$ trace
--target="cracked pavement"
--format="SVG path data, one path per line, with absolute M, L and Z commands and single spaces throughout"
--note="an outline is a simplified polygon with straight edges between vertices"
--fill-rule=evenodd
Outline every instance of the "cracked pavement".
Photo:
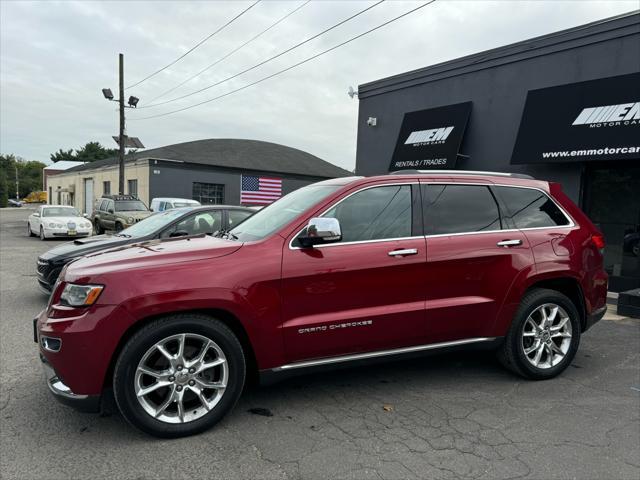
M 601 479 L 640 479 L 640 321 L 609 315 L 584 335 L 573 365 L 560 377 L 546 382 L 528 382 L 507 372 L 486 352 L 455 353 L 297 377 L 275 385 L 246 391 L 234 411 L 217 427 L 199 436 L 176 440 L 157 440 L 135 431 L 118 415 L 106 417 L 78 413 L 56 402 L 46 389 L 33 339 L 31 320 L 47 303 L 36 287 L 35 260 L 38 254 L 56 245 L 56 241 L 43 242 L 25 236 L 27 209 L 0 210 L 0 444 L 0 479 L 123 478 L 399 479 Z

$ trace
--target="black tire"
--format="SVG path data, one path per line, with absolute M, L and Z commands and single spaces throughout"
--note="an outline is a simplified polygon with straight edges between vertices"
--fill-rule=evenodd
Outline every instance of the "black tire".
M 30 237 L 34 237 L 36 235 L 32 232 L 31 227 L 29 221 L 27 225 L 28 232 L 28 236 Z
M 104 231 L 101 227 L 99 219 L 95 219 L 94 226 L 94 228 L 96 235 L 100 235 L 104 233 Z
M 113 383 L 114 396 L 119 409 L 127 421 L 140 430 L 151 435 L 164 438 L 175 438 L 197 434 L 210 428 L 222 419 L 235 405 L 243 390 L 246 374 L 246 365 L 242 346 L 231 330 L 219 320 L 201 314 L 175 314 L 154 321 L 145 326 L 128 341 L 119 356 L 114 370 Z M 170 423 L 158 420 L 144 410 L 137 398 L 134 383 L 137 366 L 147 351 L 160 341 L 168 337 L 183 333 L 199 335 L 214 341 L 224 353 L 228 366 L 228 379 L 227 386 L 218 403 L 204 416 L 185 423 Z
M 513 320 L 504 342 L 497 352 L 499 360 L 506 368 L 523 377 L 534 380 L 543 380 L 553 378 L 565 370 L 571 363 L 577 351 L 580 342 L 581 324 L 579 312 L 571 300 L 563 294 L 554 290 L 538 288 L 530 291 L 524 296 Z M 537 309 L 546 303 L 552 303 L 562 307 L 569 317 L 571 325 L 571 337 L 568 350 L 560 362 L 556 365 L 543 368 L 536 367 L 529 361 L 524 351 L 523 334 L 527 318 Z
M 118 232 L 122 231 L 123 229 L 123 225 L 121 223 L 117 222 L 115 224 L 115 231 Z

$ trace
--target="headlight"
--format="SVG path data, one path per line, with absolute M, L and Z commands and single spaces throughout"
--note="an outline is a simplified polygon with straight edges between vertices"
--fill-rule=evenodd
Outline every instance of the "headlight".
M 50 228 L 62 228 L 63 226 L 62 224 L 52 223 L 54 222 L 48 224 L 49 229 Z
M 133 217 L 129 217 L 127 220 L 128 223 L 130 224 L 134 223 L 134 219 Z
M 97 285 L 79 285 L 68 283 L 65 287 L 61 295 L 60 299 L 70 306 L 88 306 L 93 305 L 98 298 L 104 287 Z

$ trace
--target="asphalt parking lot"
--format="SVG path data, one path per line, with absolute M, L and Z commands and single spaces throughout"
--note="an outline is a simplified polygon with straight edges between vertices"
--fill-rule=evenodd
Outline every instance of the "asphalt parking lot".
M 468 479 L 526 478 L 537 479 L 640 479 L 640 321 L 609 315 L 586 334 L 572 366 L 559 378 L 544 382 L 527 382 L 503 370 L 489 353 L 452 354 L 296 378 L 265 388 L 256 388 L 245 393 L 233 413 L 214 429 L 199 436 L 177 440 L 157 440 L 137 432 L 118 415 L 107 417 L 77 413 L 52 399 L 44 384 L 30 321 L 47 303 L 35 284 L 35 257 L 59 242 L 26 237 L 27 209 L 0 209 L 0 477 L 4 479 L 101 478 L 232 478 Z

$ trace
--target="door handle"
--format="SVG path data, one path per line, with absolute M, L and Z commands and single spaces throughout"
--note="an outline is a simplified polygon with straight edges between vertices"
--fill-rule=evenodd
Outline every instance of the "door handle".
M 522 245 L 522 240 L 518 239 L 513 239 L 515 240 L 504 240 L 497 243 L 497 246 L 505 247 L 506 248 L 514 246 Z
M 389 256 L 401 256 L 414 255 L 418 253 L 418 251 L 415 247 L 410 249 L 405 249 L 393 250 L 389 252 L 388 253 Z

